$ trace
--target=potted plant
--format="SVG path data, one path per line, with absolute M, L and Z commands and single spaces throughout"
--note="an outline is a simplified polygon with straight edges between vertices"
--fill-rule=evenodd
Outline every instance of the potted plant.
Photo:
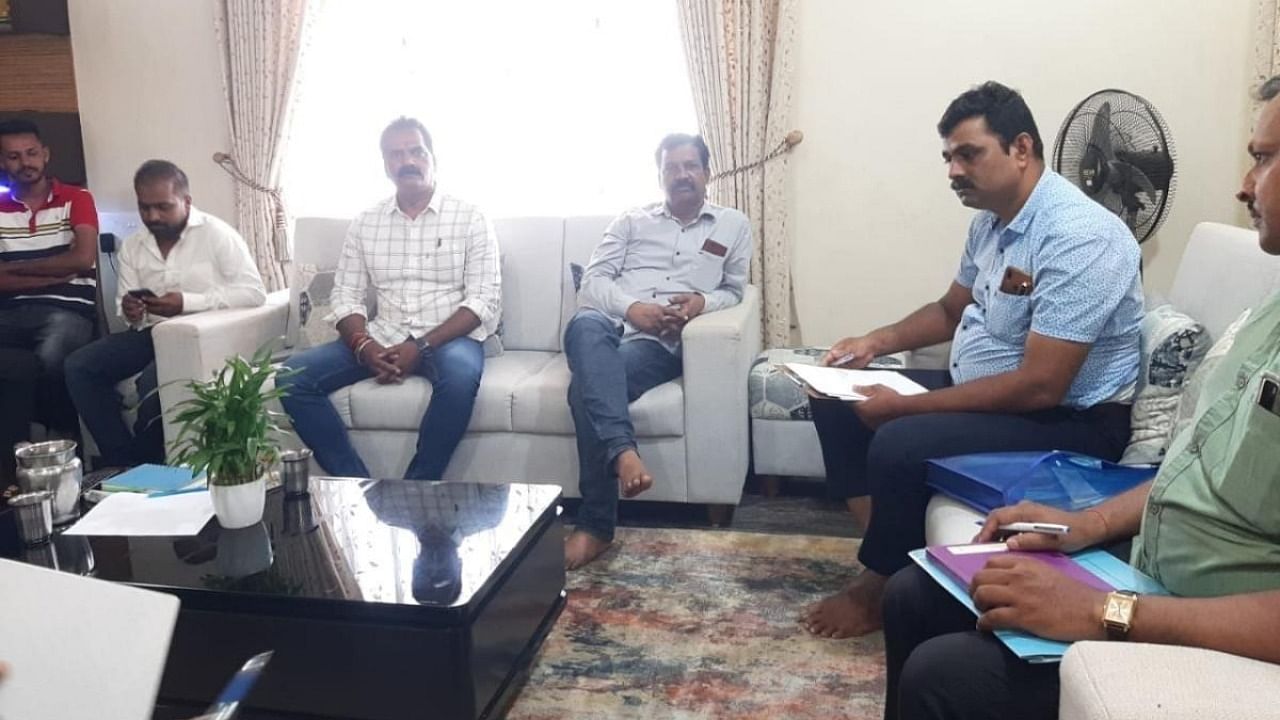
M 214 512 L 223 527 L 231 529 L 247 527 L 261 521 L 265 499 L 266 476 L 280 455 L 280 441 L 284 434 L 277 421 L 283 414 L 267 408 L 269 404 L 284 395 L 284 391 L 267 382 L 284 373 L 272 362 L 269 348 L 262 348 L 249 360 L 237 356 L 229 359 L 210 381 L 189 381 L 187 386 L 194 396 L 177 404 L 174 409 L 179 431 L 174 443 L 175 463 L 190 467 L 194 473 L 206 472 Z

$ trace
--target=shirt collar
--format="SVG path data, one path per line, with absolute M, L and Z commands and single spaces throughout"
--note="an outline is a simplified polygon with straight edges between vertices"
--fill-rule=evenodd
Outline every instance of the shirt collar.
M 695 223 L 702 218 L 706 217 L 712 220 L 717 220 L 723 208 L 712 203 L 704 200 L 703 204 L 698 213 Z M 660 216 L 664 216 L 673 220 L 680 222 L 670 211 L 665 201 L 656 204 L 651 212 L 655 217 Z
M 440 189 L 439 183 L 437 184 L 426 209 L 426 211 L 434 213 L 438 215 L 441 213 L 444 196 Z M 400 209 L 398 205 L 396 195 L 393 194 L 386 202 L 384 209 L 384 214 L 393 214 L 397 213 L 404 214 Z
M 1018 213 L 1004 230 L 1014 236 L 1020 236 L 1024 234 L 1050 192 L 1047 186 L 1051 183 L 1050 176 L 1057 174 L 1046 167 L 1042 173 L 1031 193 Z M 997 215 L 993 221 L 993 229 L 998 227 L 1000 220 Z

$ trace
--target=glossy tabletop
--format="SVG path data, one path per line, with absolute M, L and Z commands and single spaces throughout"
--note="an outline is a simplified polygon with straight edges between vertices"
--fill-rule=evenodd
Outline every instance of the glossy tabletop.
M 264 520 L 245 529 L 227 530 L 212 519 L 198 535 L 190 537 L 57 537 L 52 545 L 21 550 L 20 559 L 106 579 L 166 590 L 182 596 L 184 609 L 265 611 L 380 619 L 411 618 L 416 622 L 446 622 L 469 615 L 493 582 L 536 533 L 549 526 L 558 511 L 560 488 L 552 485 L 491 485 L 391 480 L 311 478 L 309 495 L 287 498 L 280 488 L 268 492 Z

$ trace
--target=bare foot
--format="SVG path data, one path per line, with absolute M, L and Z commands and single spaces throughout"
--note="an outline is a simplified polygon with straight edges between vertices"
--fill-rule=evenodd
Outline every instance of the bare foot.
M 810 633 L 818 636 L 839 639 L 862 636 L 880 629 L 883 623 L 882 610 L 882 600 L 887 578 L 869 570 L 865 570 L 842 590 L 812 605 L 803 612 L 800 621 Z
M 623 497 L 630 498 L 637 496 L 650 488 L 653 483 L 653 479 L 635 449 L 627 449 L 617 456 L 615 460 L 615 469 L 619 479 L 620 489 Z
M 582 530 L 574 530 L 565 540 L 565 570 L 575 570 L 594 560 L 610 547 L 610 543 Z

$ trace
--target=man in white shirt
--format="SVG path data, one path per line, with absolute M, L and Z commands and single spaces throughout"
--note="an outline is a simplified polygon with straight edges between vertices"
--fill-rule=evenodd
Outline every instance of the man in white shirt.
M 266 297 L 264 285 L 244 238 L 228 224 L 193 207 L 186 173 L 166 160 L 148 160 L 133 177 L 139 213 L 145 227 L 124 241 L 119 253 L 117 311 L 129 323 L 129 330 L 104 337 L 72 353 L 65 365 L 66 382 L 78 412 L 96 442 L 104 465 L 117 466 L 164 462 L 165 452 L 157 385 L 152 327 L 170 317 L 212 310 L 263 305 Z M 135 384 L 140 402 L 132 435 L 121 418 L 121 400 L 116 384 L 140 372 Z
M 709 150 L 700 136 L 672 134 L 662 140 L 655 155 L 666 200 L 626 211 L 609 226 L 583 274 L 578 310 L 565 331 L 565 352 L 572 375 L 568 398 L 575 427 L 579 459 L 579 487 L 582 498 L 575 529 L 566 542 L 566 567 L 572 570 L 594 559 L 610 545 L 615 530 L 619 493 L 630 498 L 650 488 L 654 480 L 639 456 L 628 406 L 648 390 L 682 375 L 680 336 L 685 324 L 700 314 L 730 307 L 741 301 L 752 254 L 750 223 L 740 211 L 705 202 L 705 191 L 709 176 Z
M 396 194 L 356 217 L 349 227 L 337 269 L 329 319 L 336 322 L 341 339 L 294 355 L 286 365 L 300 371 L 279 381 L 288 394 L 281 400 L 299 436 L 313 451 L 316 460 L 329 475 L 367 478 L 370 472 L 351 444 L 346 426 L 328 397 L 331 392 L 372 377 L 379 383 L 398 383 L 413 374 L 429 380 L 433 393 L 420 425 L 416 452 L 405 473 L 408 479 L 440 480 L 469 423 L 484 366 L 483 341 L 496 331 L 501 312 L 499 252 L 492 226 L 477 207 L 438 191 L 430 133 L 417 119 L 401 117 L 385 128 L 380 141 L 386 175 L 396 184 Z M 376 298 L 377 316 L 370 320 L 364 297 L 371 285 Z

